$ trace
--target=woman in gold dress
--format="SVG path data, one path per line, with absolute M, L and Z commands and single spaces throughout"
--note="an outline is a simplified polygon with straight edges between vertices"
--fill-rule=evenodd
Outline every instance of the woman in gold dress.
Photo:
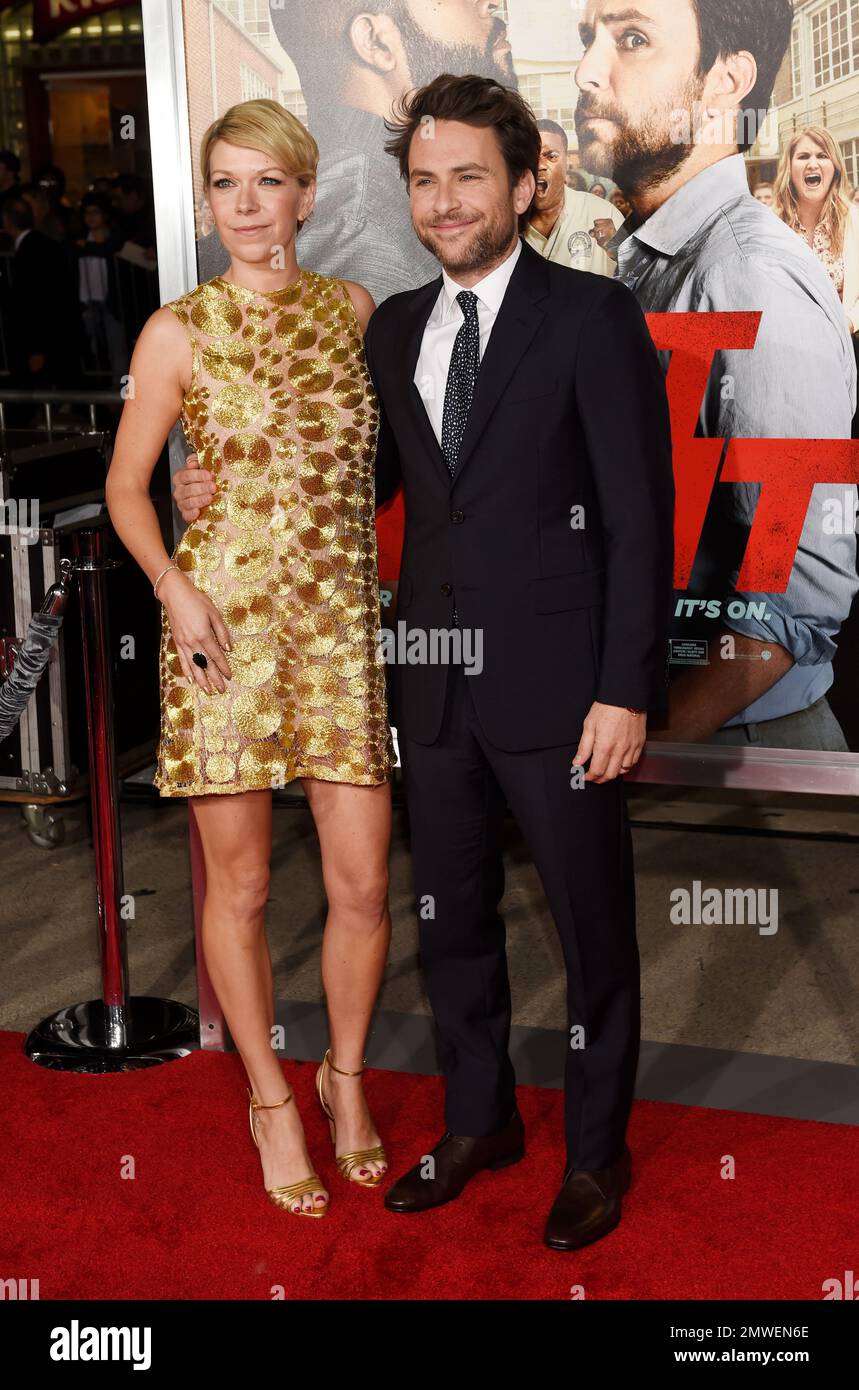
M 321 955 L 332 1042 L 316 1078 L 342 1175 L 363 1186 L 378 1186 L 387 1164 L 360 1082 L 365 1041 L 390 941 L 387 887 L 392 751 L 377 634 L 379 620 L 374 501 L 374 460 L 379 411 L 363 354 L 363 332 L 375 305 L 363 287 L 298 268 L 295 234 L 313 209 L 318 146 L 298 120 L 273 101 L 255 100 L 233 107 L 208 129 L 201 146 L 201 171 L 215 225 L 231 258 L 230 269 L 155 312 L 140 335 L 129 370 L 133 387 L 124 407 L 106 489 L 114 529 L 151 580 L 163 606 L 160 666 L 162 723 L 156 779 L 161 796 L 192 797 L 207 869 L 203 938 L 207 968 L 249 1080 L 251 1134 L 260 1151 L 265 1186 L 276 1206 L 312 1217 L 326 1214 L 329 1196 L 308 1155 L 302 1124 L 274 1049 L 272 972 L 264 922 L 271 858 L 272 788 L 301 778 L 319 837 L 328 910 Z M 203 466 L 215 474 L 215 496 L 168 556 L 148 491 L 154 466 L 177 418 Z

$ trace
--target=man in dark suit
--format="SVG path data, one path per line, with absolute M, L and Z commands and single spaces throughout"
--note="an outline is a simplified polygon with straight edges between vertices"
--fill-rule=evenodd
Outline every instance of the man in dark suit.
M 598 1239 L 617 1224 L 631 1169 L 625 1138 L 639 1053 L 639 979 L 631 841 L 621 776 L 637 762 L 645 741 L 647 711 L 667 707 L 667 638 L 672 595 L 674 490 L 665 379 L 641 311 L 630 291 L 613 280 L 549 263 L 520 239 L 534 195 L 542 141 L 531 111 L 517 93 L 487 78 L 441 76 L 403 101 L 389 146 L 407 183 L 415 231 L 442 264 L 443 275 L 421 288 L 391 295 L 370 319 L 365 352 L 381 407 L 376 492 L 381 504 L 403 483 L 406 523 L 397 612 L 412 634 L 480 635 L 480 663 L 396 665 L 394 710 L 408 801 L 423 973 L 435 1017 L 446 1086 L 446 1132 L 435 1148 L 389 1190 L 384 1205 L 395 1212 L 419 1212 L 457 1198 L 474 1174 L 518 1162 L 525 1148 L 508 1049 L 511 1005 L 500 903 L 503 892 L 502 829 L 508 803 L 527 841 L 559 932 L 567 969 L 570 1038 L 565 1077 L 566 1166 L 543 1238 L 554 1249 L 571 1250 Z M 173 482 L 186 520 L 210 497 L 211 475 L 185 469 Z
M 387 1192 L 388 1209 L 413 1213 L 455 1198 L 476 1171 L 515 1162 L 525 1150 L 508 1048 L 511 1008 L 500 901 L 503 889 L 501 840 L 505 801 L 515 815 L 540 874 L 561 939 L 567 968 L 570 1041 L 565 1067 L 567 1170 L 544 1237 L 552 1248 L 575 1249 L 615 1227 L 631 1171 L 625 1131 L 632 1100 L 639 1046 L 639 974 L 630 834 L 620 774 L 634 766 L 644 745 L 647 711 L 666 708 L 667 637 L 672 595 L 674 489 L 665 380 L 643 316 L 631 292 L 613 281 L 548 263 L 519 238 L 534 194 L 541 139 L 529 109 L 517 94 L 487 79 L 444 75 L 402 102 L 388 148 L 407 183 L 416 233 L 442 264 L 443 276 L 420 289 L 391 296 L 372 316 L 366 340 L 367 359 L 383 411 L 377 465 L 379 502 L 403 480 L 406 524 L 397 613 L 410 630 L 473 629 L 482 632 L 482 670 L 405 663 L 394 670 L 395 714 L 409 810 L 423 973 L 438 1028 L 446 1088 L 446 1134 L 434 1151 Z
M 76 387 L 79 383 L 80 370 L 79 311 L 70 262 L 64 248 L 37 229 L 32 208 L 23 196 L 9 197 L 3 205 L 3 225 L 13 245 L 8 333 L 11 379 L 16 388 L 36 391 Z

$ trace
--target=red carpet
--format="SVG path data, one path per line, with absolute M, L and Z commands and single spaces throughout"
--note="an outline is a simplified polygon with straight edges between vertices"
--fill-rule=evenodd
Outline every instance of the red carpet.
M 201 1053 L 153 1070 L 111 1077 L 74 1076 L 44 1071 L 23 1058 L 20 1034 L 0 1034 L 5 1119 L 0 1140 L 5 1202 L 0 1278 L 40 1279 L 40 1299 L 271 1299 L 273 1286 L 282 1285 L 287 1299 L 569 1299 L 571 1286 L 582 1285 L 587 1299 L 821 1299 L 823 1282 L 855 1268 L 859 1243 L 859 1131 L 855 1128 L 646 1102 L 636 1104 L 629 1134 L 634 1178 L 620 1228 L 596 1245 L 572 1256 L 548 1251 L 541 1244 L 542 1225 L 561 1175 L 561 1095 L 555 1091 L 521 1088 L 520 1101 L 528 1136 L 529 1156 L 514 1168 L 476 1178 L 457 1203 L 413 1218 L 385 1212 L 381 1193 L 353 1189 L 338 1176 L 313 1090 L 314 1065 L 289 1064 L 312 1152 L 332 1195 L 331 1215 L 318 1223 L 278 1212 L 263 1194 L 259 1162 L 248 1131 L 243 1073 L 236 1054 Z M 441 1080 L 371 1070 L 367 1091 L 396 1176 L 428 1150 L 441 1132 Z M 719 1177 L 724 1154 L 736 1160 L 735 1180 Z M 136 1177 L 120 1177 L 131 1156 Z

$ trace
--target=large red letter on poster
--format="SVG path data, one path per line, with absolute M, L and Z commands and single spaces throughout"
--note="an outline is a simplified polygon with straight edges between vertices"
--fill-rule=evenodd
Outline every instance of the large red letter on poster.
M 667 384 L 671 417 L 676 497 L 675 528 L 675 588 L 687 588 L 725 440 L 694 437 L 715 354 L 721 350 L 753 350 L 761 320 L 760 312 L 744 313 L 672 313 L 647 315 L 648 325 L 657 348 L 671 353 Z M 731 439 L 718 481 L 760 484 L 762 488 L 737 585 L 738 591 L 778 593 L 787 589 L 814 485 L 859 482 L 859 443 L 849 440 Z

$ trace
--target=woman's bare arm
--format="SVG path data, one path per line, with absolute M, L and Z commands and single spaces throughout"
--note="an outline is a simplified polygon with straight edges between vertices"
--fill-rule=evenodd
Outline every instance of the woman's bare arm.
M 126 547 L 152 583 L 172 562 L 165 548 L 156 511 L 150 497 L 151 476 L 166 441 L 181 412 L 183 397 L 192 377 L 192 347 L 187 334 L 170 309 L 163 307 L 150 317 L 140 335 L 130 365 L 129 378 L 132 392 L 125 402 L 106 484 L 106 501 L 113 526 Z M 219 691 L 232 674 L 221 649 L 229 646 L 229 634 L 215 605 L 178 569 L 167 572 L 159 584 L 158 599 L 164 604 L 185 678 L 208 690 L 210 678 Z M 204 651 L 210 663 L 205 672 L 192 660 L 194 651 Z
M 106 484 L 106 499 L 113 527 L 131 554 L 152 582 L 170 561 L 150 494 L 151 477 L 170 432 L 180 416 L 186 381 L 190 382 L 192 368 L 190 339 L 172 311 L 164 306 L 151 316 L 140 334 L 131 361 L 129 374 L 132 393 L 125 401 Z

